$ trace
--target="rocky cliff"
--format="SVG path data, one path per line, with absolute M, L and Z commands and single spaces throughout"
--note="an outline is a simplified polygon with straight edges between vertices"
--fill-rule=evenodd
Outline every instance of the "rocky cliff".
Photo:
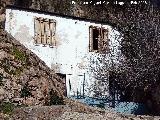
M 63 82 L 57 75 L 46 66 L 44 62 L 39 59 L 36 55 L 22 45 L 11 36 L 2 29 L 0 31 L 0 101 L 5 101 L 19 104 L 32 105 L 44 105 L 49 104 L 50 100 L 51 97 L 55 95 L 60 96 L 58 97 L 63 97 L 64 90 L 65 90 Z

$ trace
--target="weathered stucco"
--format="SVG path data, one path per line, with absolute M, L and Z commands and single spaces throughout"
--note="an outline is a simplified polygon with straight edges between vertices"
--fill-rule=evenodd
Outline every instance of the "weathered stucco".
M 53 69 L 58 73 L 66 74 L 66 78 L 67 94 L 68 96 L 72 95 L 76 95 L 78 90 L 80 94 L 81 93 L 83 92 L 83 81 L 85 81 L 85 87 L 86 93 L 84 94 L 88 94 L 87 91 L 94 79 L 93 74 L 90 70 L 90 64 L 91 59 L 96 59 L 96 56 L 98 56 L 98 53 L 93 52 L 89 52 L 89 26 L 93 25 L 94 26 L 102 27 L 103 26 L 104 28 L 109 30 L 109 37 L 110 41 L 109 43 L 114 50 L 111 52 L 116 56 L 114 56 L 116 60 L 119 52 L 120 52 L 119 47 L 119 41 L 121 38 L 117 39 L 117 35 L 119 38 L 120 34 L 120 33 L 115 30 L 110 26 L 109 25 L 85 21 L 66 18 L 58 16 L 54 16 L 47 14 L 42 14 L 34 12 L 30 12 L 23 10 L 11 9 L 7 8 L 9 9 L 6 9 L 6 19 L 5 28 L 8 32 L 29 49 L 33 52 L 45 62 L 49 67 Z M 48 47 L 50 46 L 43 47 L 43 45 L 36 46 L 34 43 L 34 18 L 36 17 L 40 17 L 45 18 L 52 19 L 56 20 L 56 46 L 52 48 Z M 71 91 L 70 88 L 70 84 L 71 86 Z M 91 95 L 90 92 L 89 95 Z

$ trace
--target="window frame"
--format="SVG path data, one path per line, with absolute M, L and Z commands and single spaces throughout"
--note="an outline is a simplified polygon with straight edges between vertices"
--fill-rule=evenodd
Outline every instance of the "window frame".
M 45 47 L 47 45 L 52 48 L 52 47 L 56 46 L 56 27 L 57 23 L 56 20 L 52 19 L 45 18 L 39 17 L 35 17 L 34 20 L 34 41 L 35 45 L 41 45 L 41 44 Z
M 109 49 L 109 36 L 108 38 L 109 33 L 108 29 L 105 28 L 101 26 L 102 27 L 90 25 L 89 28 L 89 52 L 104 52 L 105 50 L 108 51 Z M 98 40 L 98 50 L 94 49 L 93 46 L 94 39 L 93 36 L 93 29 L 98 29 L 99 32 L 98 35 L 99 33 L 98 37 L 99 35 Z

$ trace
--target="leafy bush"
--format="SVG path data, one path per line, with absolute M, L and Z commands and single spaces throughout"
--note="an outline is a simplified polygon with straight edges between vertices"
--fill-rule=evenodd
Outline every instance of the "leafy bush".
M 5 114 L 11 114 L 14 109 L 15 106 L 11 103 L 7 102 L 2 102 L 0 105 L 0 111 L 4 113 Z
M 3 84 L 3 80 L 2 82 L 3 78 L 3 74 L 0 73 L 0 86 L 4 85 Z
M 15 57 L 17 59 L 23 62 L 26 62 L 26 57 L 24 53 L 19 50 L 15 47 L 13 47 L 13 54 Z
M 21 91 L 21 97 L 28 97 L 32 95 L 29 88 L 28 89 L 28 85 L 25 85 Z
M 20 75 L 23 71 L 24 70 L 24 66 L 17 68 L 14 70 L 14 75 L 19 76 L 20 76 Z
M 63 97 L 59 97 L 57 94 L 57 91 L 56 93 L 53 89 L 49 92 L 50 96 L 50 101 L 49 105 L 64 105 Z

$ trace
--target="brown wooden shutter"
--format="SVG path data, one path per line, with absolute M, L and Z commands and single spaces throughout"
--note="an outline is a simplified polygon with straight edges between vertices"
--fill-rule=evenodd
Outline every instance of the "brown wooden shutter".
M 98 38 L 98 51 L 99 53 L 102 49 L 102 33 L 103 35 L 102 30 L 101 28 L 97 28 L 99 32 L 98 35 L 99 33 Z
M 35 21 L 34 25 L 35 29 L 35 36 L 34 40 L 35 38 L 35 43 L 37 44 L 41 44 L 41 28 L 40 23 L 41 25 L 40 20 L 39 18 L 35 18 L 34 21 Z
M 52 46 L 56 46 L 55 34 L 56 30 L 56 22 L 54 20 L 50 20 L 50 37 L 51 35 L 50 42 L 51 47 Z
M 49 39 L 51 39 L 50 26 L 50 20 L 48 19 L 46 28 L 47 30 L 47 44 L 50 45 L 51 44 L 51 40 Z
M 104 29 L 101 25 L 101 28 L 99 28 L 99 37 L 98 46 L 99 48 L 98 47 L 99 52 L 102 52 L 103 50 L 103 45 L 104 33 Z
M 45 18 L 44 21 L 44 40 L 45 44 L 48 44 L 49 30 L 49 19 Z
M 103 37 L 102 42 L 102 51 L 109 51 L 109 42 L 108 33 L 108 29 L 103 29 L 102 33 L 103 31 L 103 36 L 102 39 Z
M 44 45 L 46 45 L 44 37 L 45 29 L 44 23 L 44 19 L 43 18 L 39 19 L 41 20 L 41 43 Z
M 42 30 L 41 21 L 42 18 L 38 18 L 39 20 L 38 29 L 38 33 L 39 39 L 38 40 L 38 44 L 41 44 L 42 42 L 42 33 L 41 28 Z
M 93 26 L 90 26 L 89 29 L 89 52 L 92 52 L 93 48 Z

